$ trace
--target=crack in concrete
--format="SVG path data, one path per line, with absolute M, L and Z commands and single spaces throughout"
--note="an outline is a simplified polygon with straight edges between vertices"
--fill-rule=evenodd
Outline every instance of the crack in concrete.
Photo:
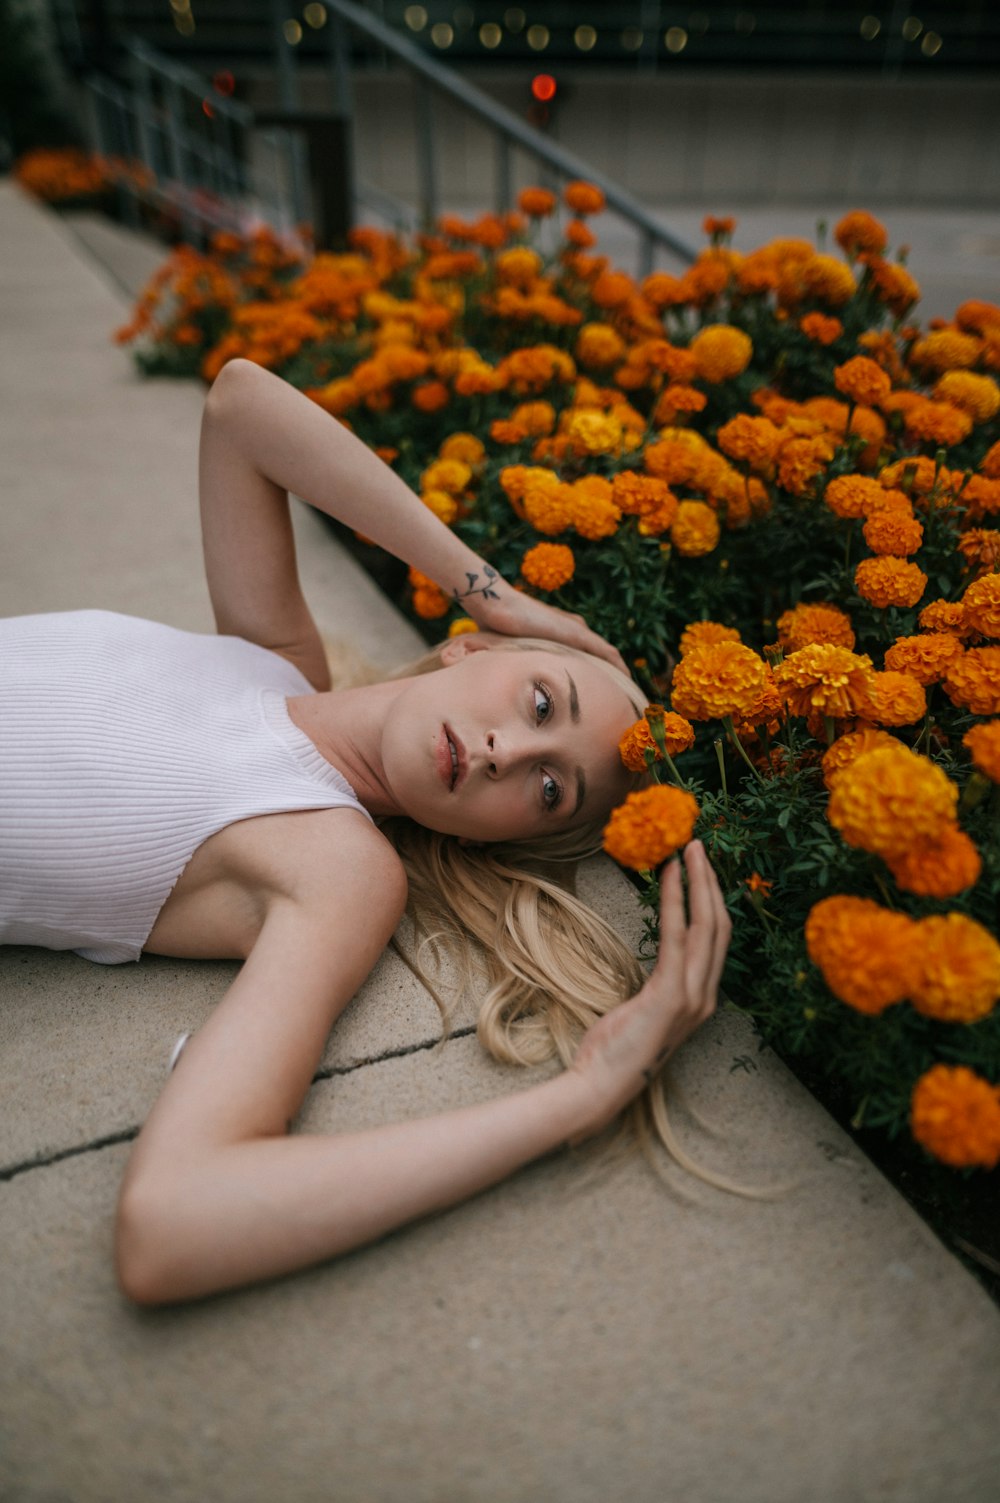
M 6 1166 L 0 1166 L 0 1183 L 8 1182 L 29 1171 L 50 1166 L 68 1159 L 134 1140 L 140 1131 L 140 1125 L 135 1125 L 90 1141 Z M 313 1075 L 311 1085 L 348 1075 L 368 1066 L 408 1056 L 434 1048 L 440 1043 L 468 1037 L 476 1032 L 475 1025 L 451 1031 L 445 1040 L 439 1037 L 388 1050 L 381 1054 L 347 1065 L 322 1068 Z

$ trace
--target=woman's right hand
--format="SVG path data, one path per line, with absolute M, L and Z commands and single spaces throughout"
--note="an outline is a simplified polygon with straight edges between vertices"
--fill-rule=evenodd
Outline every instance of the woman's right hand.
M 716 1010 L 718 989 L 732 927 L 716 877 L 701 841 L 690 842 L 683 855 L 688 877 L 689 922 L 686 917 L 679 858 L 674 858 L 662 873 L 660 909 L 661 937 L 658 957 L 652 973 L 636 995 L 600 1018 L 586 1033 L 571 1069 L 585 1080 L 594 1108 L 587 1130 L 572 1141 L 578 1142 L 604 1129 L 655 1075 L 673 1052 Z

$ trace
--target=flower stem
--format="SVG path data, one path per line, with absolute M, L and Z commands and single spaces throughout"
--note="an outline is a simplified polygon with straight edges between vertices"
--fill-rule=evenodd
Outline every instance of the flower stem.
M 722 738 L 715 738 L 713 743 L 720 771 L 724 799 L 728 807 L 729 799 L 728 786 Z
M 751 760 L 736 733 L 731 716 L 724 716 L 722 721 L 732 743 L 754 776 L 761 781 L 765 781 L 760 771 Z

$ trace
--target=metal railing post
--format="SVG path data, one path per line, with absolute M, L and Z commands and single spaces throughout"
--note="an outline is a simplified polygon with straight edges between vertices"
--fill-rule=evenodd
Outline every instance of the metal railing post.
M 505 133 L 499 130 L 496 134 L 496 171 L 495 192 L 496 206 L 499 211 L 506 212 L 512 208 L 512 177 L 511 144 Z
M 350 224 L 355 224 L 357 216 L 357 168 L 353 112 L 353 94 L 351 72 L 350 38 L 347 26 L 341 17 L 335 13 L 331 17 L 328 37 L 329 53 L 333 87 L 334 111 L 345 122 L 346 136 L 346 149 L 349 173 L 347 211 Z
M 284 0 L 271 0 L 271 11 L 278 89 L 278 100 L 282 111 L 295 112 L 299 107 L 299 90 L 295 63 L 284 32 L 287 17 Z M 286 133 L 286 157 L 290 172 L 293 213 L 298 224 L 310 219 L 306 172 L 304 163 L 305 151 L 303 142 L 294 134 Z
M 421 219 L 425 228 L 431 228 L 438 218 L 439 206 L 434 135 L 433 104 L 430 87 L 426 80 L 419 77 L 416 81 L 415 106 L 416 144 Z
M 198 186 L 194 176 L 189 183 L 188 165 L 190 158 L 186 141 L 186 132 L 183 119 L 183 106 L 176 78 L 169 74 L 164 81 L 164 96 L 166 104 L 166 143 L 171 172 L 181 191 L 181 222 L 185 237 L 193 241 L 197 239 L 199 227 L 197 217 L 192 211 L 191 194 L 192 186 Z

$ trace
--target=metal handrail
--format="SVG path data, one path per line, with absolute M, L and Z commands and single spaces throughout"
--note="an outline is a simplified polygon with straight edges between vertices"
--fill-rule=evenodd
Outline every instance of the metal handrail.
M 670 232 L 632 195 L 576 154 L 550 141 L 547 137 L 448 68 L 426 56 L 421 49 L 349 0 L 324 0 L 336 29 L 355 28 L 400 61 L 423 82 L 417 93 L 417 131 L 418 159 L 425 219 L 431 221 L 437 217 L 438 200 L 433 128 L 428 95 L 431 88 L 443 93 L 492 129 L 498 140 L 499 209 L 510 208 L 510 151 L 516 145 L 545 165 L 554 173 L 565 179 L 583 178 L 601 188 L 609 206 L 635 227 L 641 234 L 640 269 L 643 274 L 651 270 L 656 246 L 661 245 L 686 264 L 695 260 L 695 252 L 682 240 Z M 344 56 L 350 52 L 336 36 L 333 42 L 342 73 Z M 342 81 L 337 88 L 339 108 L 350 109 Z

